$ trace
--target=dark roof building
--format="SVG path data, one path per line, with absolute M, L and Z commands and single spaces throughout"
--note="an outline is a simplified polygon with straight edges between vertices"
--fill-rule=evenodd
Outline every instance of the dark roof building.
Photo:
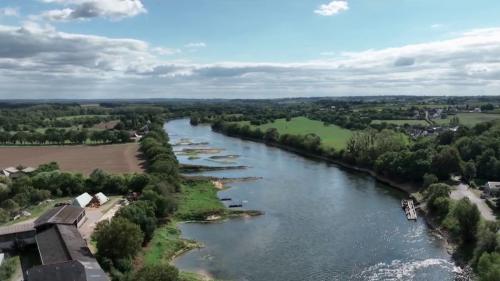
M 37 233 L 36 238 L 42 265 L 29 269 L 27 273 L 28 281 L 49 280 L 44 278 L 50 276 L 52 281 L 108 281 L 107 275 L 101 268 L 87 246 L 86 242 L 81 236 L 77 228 L 72 225 L 54 225 Z
M 32 224 L 28 224 L 21 226 L 15 226 L 0 229 L 0 249 L 2 246 L 8 246 L 21 238 L 27 244 L 36 245 L 37 253 L 41 265 L 32 267 L 24 271 L 26 281 L 110 281 L 92 254 L 85 241 L 78 230 L 78 226 L 84 221 L 85 215 L 85 209 L 68 205 L 51 209 L 42 215 Z
M 34 223 L 36 229 L 44 225 L 60 224 L 63 225 L 73 225 L 78 227 L 85 217 L 85 209 L 75 206 L 66 205 L 54 208 L 41 215 Z

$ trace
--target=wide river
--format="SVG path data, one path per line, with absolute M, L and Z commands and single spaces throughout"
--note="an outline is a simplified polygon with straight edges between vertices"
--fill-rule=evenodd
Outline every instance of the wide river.
M 229 137 L 214 132 L 207 126 L 191 126 L 186 119 L 168 122 L 165 126 L 173 144 L 188 140 L 195 143 L 206 142 L 199 145 L 174 146 L 175 151 L 188 147 L 206 147 L 223 149 L 217 155 L 239 155 L 238 159 L 223 160 L 210 158 L 215 154 L 201 154 L 199 159 L 191 159 L 186 155 L 177 155 L 181 163 L 212 165 L 246 165 L 248 169 L 211 172 L 203 174 L 224 177 L 263 177 L 257 181 L 233 183 L 230 189 L 220 192 L 219 197 L 229 197 L 244 204 L 244 208 L 262 210 L 266 214 L 256 218 L 234 219 L 219 223 L 207 224 L 188 223 L 180 225 L 184 237 L 202 242 L 206 246 L 199 250 L 193 250 L 175 260 L 175 265 L 182 270 L 201 273 L 222 280 L 282 281 L 307 280 L 453 280 L 455 267 L 445 249 L 442 240 L 432 234 L 421 217 L 417 222 L 407 221 L 400 207 L 400 201 L 405 194 L 375 180 L 369 176 L 345 170 L 333 165 L 308 159 L 282 150 L 261 144 Z

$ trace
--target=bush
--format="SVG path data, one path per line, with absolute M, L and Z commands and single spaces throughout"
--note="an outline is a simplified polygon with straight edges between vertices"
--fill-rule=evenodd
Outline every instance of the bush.
M 0 280 L 9 280 L 15 272 L 16 270 L 16 260 L 13 258 L 9 258 L 4 261 L 4 262 L 0 267 Z
M 479 260 L 478 267 L 478 273 L 481 281 L 496 281 L 500 280 L 500 253 L 483 253 Z
M 179 280 L 179 272 L 175 267 L 165 264 L 161 265 L 145 266 L 134 275 L 134 280 L 137 281 L 175 281 Z

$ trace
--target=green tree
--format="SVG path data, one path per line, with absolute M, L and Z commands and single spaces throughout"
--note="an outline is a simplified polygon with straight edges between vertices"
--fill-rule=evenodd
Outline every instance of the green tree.
M 159 265 L 147 265 L 134 274 L 134 281 L 175 281 L 179 280 L 179 274 L 178 270 L 174 267 L 167 264 L 163 264 Z
M 469 161 L 465 163 L 463 167 L 463 173 L 462 173 L 465 180 L 469 182 L 470 181 L 476 177 L 476 167 L 474 162 L 473 161 Z
M 114 218 L 111 222 L 107 221 L 100 222 L 96 227 L 93 237 L 95 239 L 99 257 L 107 258 L 115 262 L 121 259 L 134 257 L 141 248 L 144 236 L 139 226 L 131 222 L 124 218 Z
M 443 180 L 447 180 L 450 176 L 450 174 L 461 174 L 461 161 L 460 156 L 456 148 L 448 146 L 445 146 L 433 157 L 431 166 L 433 171 L 439 179 Z
M 500 253 L 488 253 L 484 252 L 480 258 L 478 264 L 478 268 L 477 270 L 481 281 L 496 281 L 500 280 Z
M 468 198 L 463 198 L 457 202 L 453 211 L 453 215 L 458 222 L 460 231 L 460 235 L 463 243 L 475 242 L 476 238 L 476 234 L 480 220 L 480 213 L 476 205 L 471 203 Z
M 439 180 L 436 175 L 432 174 L 426 173 L 423 178 L 423 186 L 426 188 L 433 184 L 437 183 Z

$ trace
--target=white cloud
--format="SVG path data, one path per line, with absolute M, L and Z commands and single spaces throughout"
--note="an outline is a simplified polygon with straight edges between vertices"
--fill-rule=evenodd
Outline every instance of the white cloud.
M 341 0 L 339 1 L 335 0 L 327 4 L 323 4 L 318 7 L 314 12 L 315 13 L 322 16 L 332 16 L 337 14 L 343 11 L 347 11 L 349 9 L 348 2 L 346 1 Z
M 166 56 L 171 55 L 178 54 L 182 52 L 180 49 L 168 48 L 160 47 L 156 47 L 151 50 L 156 54 L 157 54 L 161 56 Z
M 19 16 L 19 13 L 18 8 L 6 7 L 4 8 L 0 8 L 0 16 L 17 17 Z
M 451 95 L 490 94 L 500 94 L 500 28 L 475 30 L 458 35 L 452 39 L 385 49 L 345 53 L 306 62 L 275 63 L 271 62 L 225 62 L 202 64 L 187 61 L 169 60 L 160 56 L 171 54 L 175 49 L 152 47 L 147 42 L 131 39 L 121 39 L 61 32 L 50 26 L 42 26 L 31 23 L 21 27 L 0 26 L 0 98 L 65 97 L 136 97 L 138 92 L 143 97 L 262 97 L 328 95 L 422 94 L 447 94 Z
M 128 17 L 133 17 L 147 12 L 141 0 L 43 0 L 43 2 L 63 5 L 67 8 L 44 11 L 38 17 L 53 21 L 57 21 L 80 20 L 99 17 L 102 17 L 114 20 L 119 20 Z
M 202 42 L 191 42 L 193 43 L 189 43 L 184 46 L 187 48 L 205 48 L 207 46 L 206 43 Z

